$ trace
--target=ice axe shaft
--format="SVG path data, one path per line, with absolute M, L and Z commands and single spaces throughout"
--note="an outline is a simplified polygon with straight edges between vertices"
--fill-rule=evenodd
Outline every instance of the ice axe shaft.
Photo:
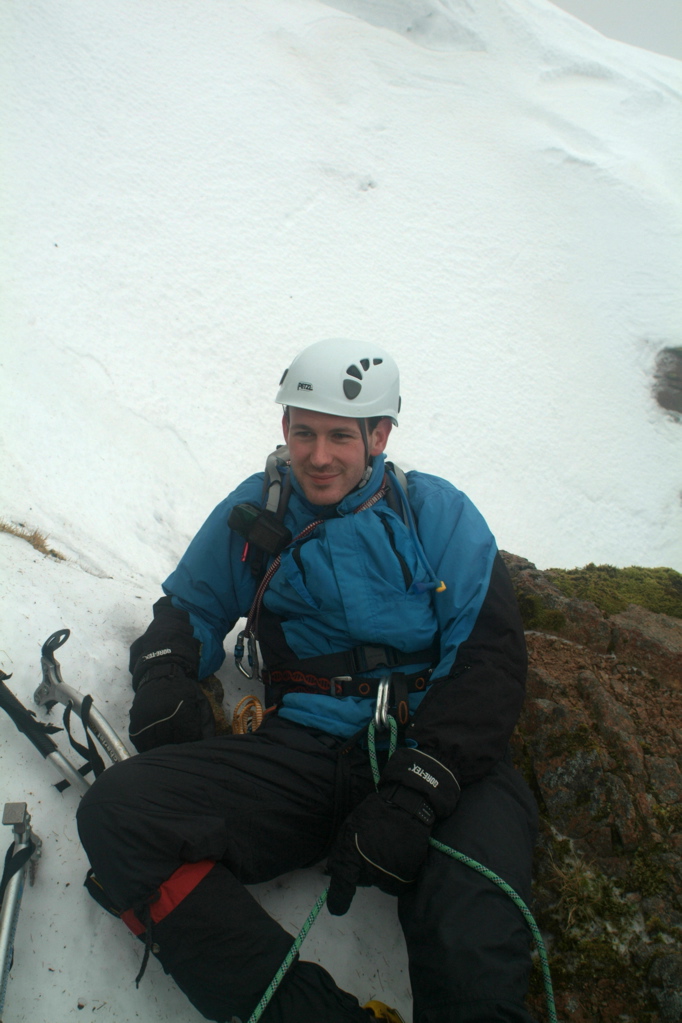
M 5 710 L 20 732 L 24 734 L 46 760 L 51 761 L 60 775 L 82 794 L 89 788 L 88 782 L 59 750 L 51 736 L 50 732 L 59 731 L 53 726 L 48 726 L 38 721 L 21 703 L 4 682 L 10 677 L 0 671 L 0 707 Z
M 5 803 L 2 820 L 3 824 L 13 826 L 14 841 L 7 853 L 3 877 L 0 916 L 0 1018 L 3 1011 L 10 971 L 12 966 L 14 940 L 27 871 L 32 884 L 33 870 L 40 855 L 42 843 L 32 830 L 26 803 Z

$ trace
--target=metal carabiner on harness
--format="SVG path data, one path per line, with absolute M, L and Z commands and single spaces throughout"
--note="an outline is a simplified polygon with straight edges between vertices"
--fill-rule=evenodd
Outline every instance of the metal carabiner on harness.
M 250 632 L 246 640 L 247 659 L 248 663 L 252 670 L 250 674 L 243 666 L 245 630 L 242 630 L 239 634 L 236 642 L 234 651 L 235 663 L 241 674 L 249 680 L 260 677 L 259 668 L 259 660 L 256 641 L 252 632 Z
M 374 718 L 375 728 L 380 731 L 386 730 L 389 725 L 390 686 L 391 680 L 390 676 L 381 677 L 378 687 L 375 713 Z

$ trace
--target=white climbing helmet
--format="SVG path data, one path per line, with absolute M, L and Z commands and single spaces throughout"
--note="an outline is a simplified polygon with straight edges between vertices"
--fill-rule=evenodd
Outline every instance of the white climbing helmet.
M 329 414 L 361 419 L 388 416 L 397 427 L 401 401 L 398 367 L 392 357 L 375 343 L 343 339 L 329 339 L 312 344 L 297 355 L 282 376 L 275 401 L 285 406 L 292 406 Z

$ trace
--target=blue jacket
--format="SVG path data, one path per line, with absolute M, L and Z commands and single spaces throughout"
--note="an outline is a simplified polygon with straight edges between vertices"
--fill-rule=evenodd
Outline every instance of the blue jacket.
M 385 644 L 406 652 L 424 650 L 436 639 L 440 649 L 427 692 L 410 696 L 413 715 L 409 738 L 443 758 L 465 783 L 486 771 L 503 752 L 521 706 L 525 673 L 525 645 L 514 594 L 487 523 L 466 496 L 443 479 L 418 472 L 408 472 L 408 521 L 389 507 L 385 498 L 355 515 L 356 509 L 381 487 L 385 470 L 383 454 L 375 459 L 370 481 L 334 507 L 310 505 L 294 477 L 284 521 L 294 537 L 315 518 L 324 521 L 304 540 L 287 547 L 262 602 L 281 619 L 286 642 L 298 659 L 342 651 L 364 643 Z M 262 502 L 263 473 L 248 478 L 212 512 L 163 586 L 175 606 L 186 611 L 201 647 L 200 678 L 218 670 L 224 658 L 223 640 L 239 619 L 247 616 L 258 585 L 244 556 L 244 540 L 226 524 L 234 504 Z M 342 736 L 354 734 L 373 714 L 374 700 L 288 692 L 278 713 L 294 721 Z M 425 667 L 423 662 L 401 668 L 405 673 Z M 385 667 L 366 674 L 386 674 Z

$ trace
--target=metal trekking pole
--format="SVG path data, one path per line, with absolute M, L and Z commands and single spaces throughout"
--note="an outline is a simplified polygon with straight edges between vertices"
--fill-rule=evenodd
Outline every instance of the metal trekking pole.
M 32 885 L 35 867 L 41 852 L 42 841 L 31 830 L 31 818 L 27 811 L 27 804 L 23 802 L 5 804 L 1 823 L 13 826 L 14 840 L 7 854 L 0 892 L 0 1018 L 3 1011 L 8 981 L 13 959 L 14 941 L 26 874 Z
M 62 629 L 51 634 L 43 645 L 41 652 L 42 681 L 34 693 L 34 702 L 39 706 L 45 706 L 48 711 L 57 703 L 72 707 L 81 719 L 86 729 L 90 729 L 111 760 L 116 762 L 129 758 L 130 753 L 114 729 L 105 718 L 94 706 L 90 697 L 86 697 L 65 683 L 62 678 L 59 663 L 54 656 L 54 651 L 64 644 L 70 635 L 70 630 Z

